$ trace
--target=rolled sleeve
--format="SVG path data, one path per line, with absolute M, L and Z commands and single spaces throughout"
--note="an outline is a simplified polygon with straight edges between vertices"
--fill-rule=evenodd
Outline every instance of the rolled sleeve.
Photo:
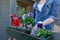
M 52 18 L 56 21 L 60 19 L 57 17 L 51 16 L 48 18 Z
M 58 20 L 59 19 L 57 15 L 58 15 L 58 11 L 59 11 L 60 4 L 59 0 L 54 0 L 51 8 L 50 15 L 49 17 L 53 18 L 54 20 Z

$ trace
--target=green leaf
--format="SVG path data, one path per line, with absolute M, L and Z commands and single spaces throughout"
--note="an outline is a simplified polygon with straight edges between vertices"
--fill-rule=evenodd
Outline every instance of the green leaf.
M 25 22 L 23 21 L 25 20 L 21 19 L 18 21 L 23 24 Z

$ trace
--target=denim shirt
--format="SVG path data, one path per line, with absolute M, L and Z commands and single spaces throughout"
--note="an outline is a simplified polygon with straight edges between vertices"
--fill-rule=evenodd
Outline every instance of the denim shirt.
M 43 7 L 41 13 L 38 9 L 38 5 L 37 7 L 38 3 L 36 2 L 34 3 L 33 8 L 33 17 L 35 24 L 39 21 L 43 21 L 42 22 L 47 19 L 51 17 L 52 18 L 56 21 L 57 20 L 58 20 L 57 14 L 58 12 L 59 4 L 60 6 L 59 0 L 46 0 L 46 2 Z M 52 23 L 45 26 L 45 27 L 47 30 L 51 30 L 54 23 L 55 22 Z

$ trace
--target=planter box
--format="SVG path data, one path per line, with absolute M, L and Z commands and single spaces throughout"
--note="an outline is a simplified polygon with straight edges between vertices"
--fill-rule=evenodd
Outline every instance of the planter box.
M 9 27 L 7 30 L 8 35 L 12 36 L 13 37 L 17 39 L 15 40 L 43 40 L 41 39 L 36 37 L 34 37 L 24 32 L 21 31 L 24 29 L 18 29 Z M 42 39 L 44 40 L 49 40 L 53 37 L 51 36 L 47 37 L 49 38 Z M 29 30 L 24 30 L 27 31 Z

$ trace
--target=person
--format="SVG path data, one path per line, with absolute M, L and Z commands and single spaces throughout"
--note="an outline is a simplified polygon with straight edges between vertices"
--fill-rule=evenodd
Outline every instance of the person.
M 43 24 L 41 25 L 44 26 L 46 30 L 52 30 L 54 23 L 54 22 L 58 20 L 57 13 L 58 15 L 58 10 L 60 5 L 59 0 L 36 0 L 36 1 L 33 6 L 33 17 L 35 25 L 35 28 L 34 26 L 31 32 L 31 35 L 34 35 L 35 30 L 37 30 L 37 24 L 39 23 Z

